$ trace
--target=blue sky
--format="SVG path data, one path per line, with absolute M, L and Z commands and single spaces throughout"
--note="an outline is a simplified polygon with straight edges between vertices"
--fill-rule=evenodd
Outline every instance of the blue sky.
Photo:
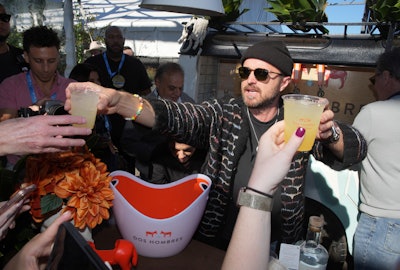
M 328 23 L 343 23 L 356 22 L 361 23 L 366 0 L 328 0 L 328 5 L 326 8 L 326 13 L 328 17 Z M 269 6 L 266 0 L 243 0 L 242 4 L 242 8 L 246 8 L 250 10 L 238 18 L 238 22 L 254 22 L 271 21 L 277 19 L 270 13 L 266 13 L 264 9 Z M 330 30 L 330 34 L 344 34 L 344 26 L 326 26 Z M 361 30 L 361 25 L 356 26 L 349 26 L 347 30 L 347 34 L 359 34 Z M 253 26 L 252 27 L 261 31 L 265 31 L 265 28 L 261 26 Z
M 326 13 L 328 17 L 328 23 L 336 23 L 361 22 L 363 17 L 364 9 L 364 5 L 365 1 L 359 0 L 350 1 L 336 0 L 328 0 L 329 4 L 326 9 Z M 342 34 L 344 31 L 344 27 L 334 26 L 329 26 L 330 34 Z M 348 33 L 360 33 L 361 26 L 348 26 Z

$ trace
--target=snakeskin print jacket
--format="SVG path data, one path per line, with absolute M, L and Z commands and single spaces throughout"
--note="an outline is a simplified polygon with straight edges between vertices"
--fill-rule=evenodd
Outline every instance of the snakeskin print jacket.
M 247 140 L 250 135 L 249 123 L 243 101 L 239 99 L 232 98 L 228 100 L 213 100 L 197 104 L 184 103 L 179 104 L 164 100 L 149 100 L 156 113 L 156 122 L 153 129 L 173 137 L 193 146 L 200 147 L 208 146 L 208 154 L 200 172 L 210 177 L 213 182 L 205 212 L 200 223 L 197 233 L 206 239 L 215 237 L 224 222 L 226 207 L 229 201 L 231 187 L 239 159 L 245 150 Z M 281 193 L 282 207 L 281 211 L 282 225 L 282 243 L 292 243 L 301 238 L 304 215 L 304 194 L 303 190 L 305 175 L 310 154 L 335 170 L 345 169 L 361 161 L 366 155 L 366 142 L 360 133 L 350 125 L 338 123 L 343 133 L 345 154 L 342 161 L 337 160 L 323 144 L 317 141 L 311 153 L 300 153 L 295 156 L 288 174 L 281 184 Z

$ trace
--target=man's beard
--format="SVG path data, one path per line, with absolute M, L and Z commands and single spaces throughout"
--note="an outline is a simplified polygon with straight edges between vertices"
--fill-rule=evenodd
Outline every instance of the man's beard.
M 246 104 L 246 106 L 252 109 L 261 109 L 268 108 L 275 103 L 276 99 L 280 97 L 280 92 L 276 92 L 274 95 L 260 102 L 252 104 Z
M 0 35 L 0 42 L 5 42 L 9 36 L 9 34 L 5 35 Z

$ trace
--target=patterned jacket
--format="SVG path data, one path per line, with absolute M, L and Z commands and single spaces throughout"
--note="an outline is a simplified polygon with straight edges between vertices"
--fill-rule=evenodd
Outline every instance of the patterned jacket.
M 154 128 L 164 134 L 168 134 L 189 144 L 201 148 L 208 145 L 208 153 L 201 172 L 210 177 L 213 182 L 205 212 L 199 226 L 198 233 L 204 237 L 212 239 L 217 233 L 224 221 L 227 205 L 229 201 L 231 188 L 239 159 L 245 150 L 246 144 L 250 133 L 249 122 L 246 116 L 245 106 L 242 100 L 233 98 L 228 100 L 215 100 L 207 101 L 197 105 L 188 103 L 179 104 L 164 100 L 149 100 L 156 113 L 156 120 Z M 281 199 L 283 203 L 281 211 L 282 223 L 282 241 L 286 243 L 292 243 L 301 238 L 304 215 L 304 180 L 310 153 L 299 153 L 294 158 L 288 174 L 281 184 Z M 323 162 L 332 168 L 338 170 L 346 168 L 361 161 L 366 156 L 366 145 L 365 141 L 359 132 L 351 126 L 339 123 L 343 134 L 345 154 L 342 162 L 336 159 L 321 142 L 316 141 L 312 153 L 316 159 Z

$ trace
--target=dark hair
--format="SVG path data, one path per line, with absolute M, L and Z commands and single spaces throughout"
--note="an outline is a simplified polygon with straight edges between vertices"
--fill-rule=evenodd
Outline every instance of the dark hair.
M 159 67 L 156 72 L 154 79 L 156 80 L 160 78 L 161 78 L 162 75 L 166 73 L 178 73 L 178 72 L 184 75 L 184 72 L 181 66 L 178 64 L 174 62 L 168 62 L 159 66 Z
M 71 71 L 69 77 L 71 79 L 73 79 L 78 82 L 85 82 L 89 81 L 89 77 L 91 72 L 94 71 L 98 73 L 99 75 L 99 71 L 97 67 L 91 64 L 85 63 L 81 63 L 76 65 L 75 66 Z
M 52 28 L 48 28 L 45 26 L 37 26 L 31 28 L 27 30 L 23 33 L 23 47 L 24 51 L 29 52 L 31 46 L 42 48 L 43 47 L 56 47 L 58 51 L 60 48 L 60 40 L 57 34 Z
M 106 39 L 107 37 L 110 33 L 111 32 L 115 30 L 117 30 L 123 35 L 121 28 L 117 26 L 111 25 L 113 26 L 109 26 L 105 31 L 105 35 Z
M 379 56 L 377 63 L 376 69 L 382 72 L 386 70 L 390 72 L 390 74 L 398 80 L 400 80 L 400 47 L 396 47 L 398 48 L 394 48 L 390 51 L 385 52 Z

